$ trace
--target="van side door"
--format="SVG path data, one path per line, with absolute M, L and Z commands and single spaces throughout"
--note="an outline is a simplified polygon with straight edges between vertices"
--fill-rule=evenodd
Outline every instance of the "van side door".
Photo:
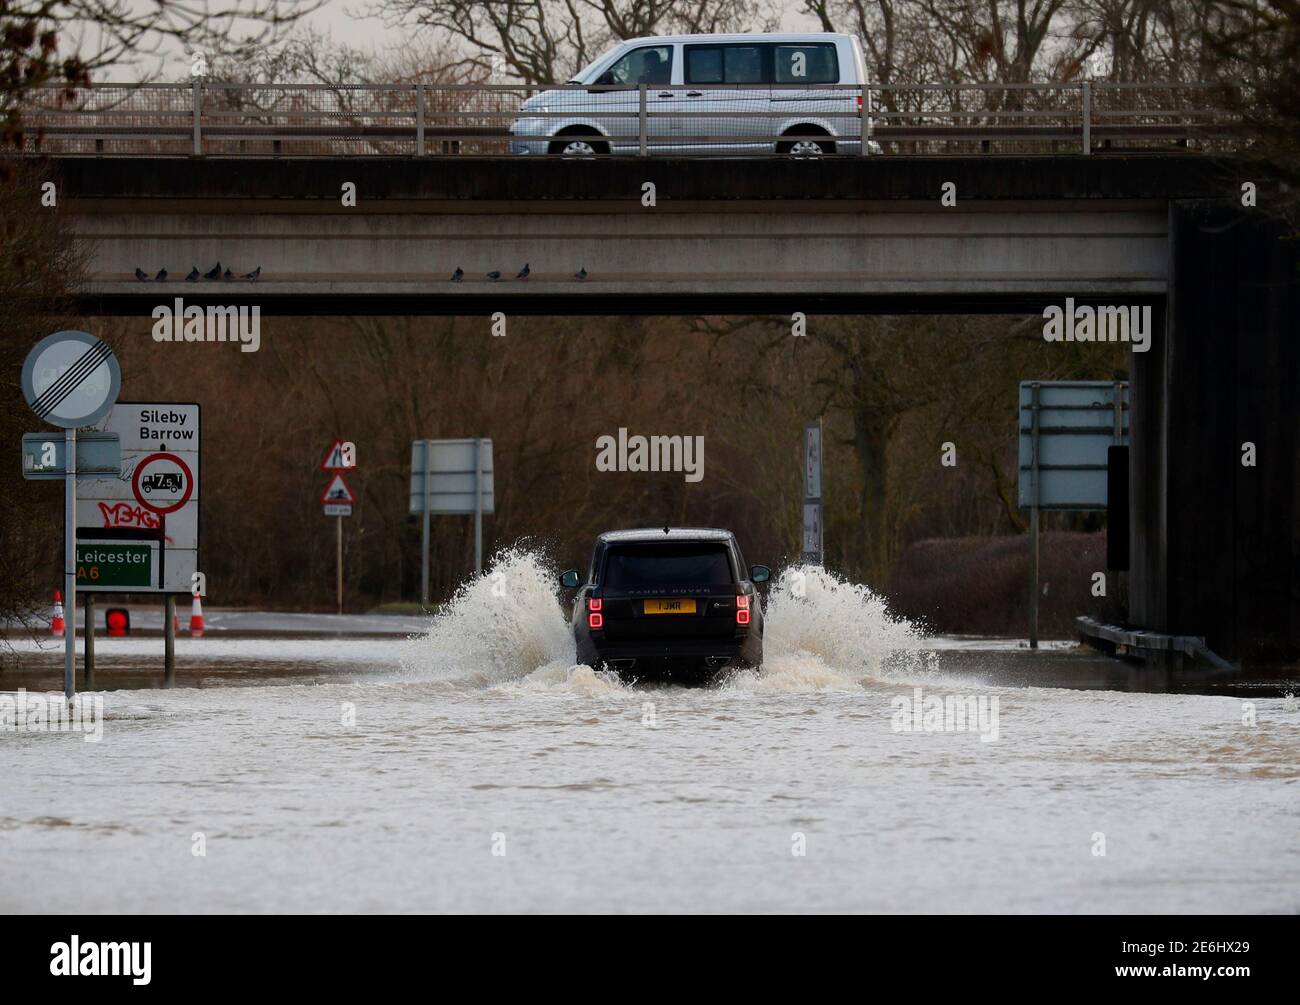
M 683 44 L 683 87 L 685 100 L 681 122 L 682 147 L 689 151 L 740 152 L 772 149 L 772 143 L 764 143 L 761 138 L 771 133 L 772 125 L 767 116 L 770 103 L 770 47 L 759 42 L 713 43 Z

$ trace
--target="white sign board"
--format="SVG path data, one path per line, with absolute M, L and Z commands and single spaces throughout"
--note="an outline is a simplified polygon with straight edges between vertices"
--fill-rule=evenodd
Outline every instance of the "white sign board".
M 1020 383 L 1018 506 L 1031 509 L 1036 496 L 1039 509 L 1073 511 L 1105 510 L 1107 506 L 1107 466 L 1109 446 L 1128 444 L 1129 391 L 1127 382 L 1083 381 L 1029 381 Z M 1038 384 L 1037 443 L 1034 439 L 1033 384 Z M 1034 482 L 1035 452 L 1037 456 L 1037 486 Z
M 471 514 L 475 512 L 475 443 L 481 444 L 478 454 L 479 482 L 483 513 L 494 513 L 494 484 L 492 439 L 461 439 L 416 441 L 412 442 L 410 496 L 410 514 L 423 514 L 427 496 L 429 512 L 435 514 Z M 426 467 L 428 472 L 428 482 L 426 487 Z
M 79 538 L 96 541 L 158 541 L 162 546 L 150 551 L 155 556 L 149 578 L 150 586 L 93 586 L 93 592 L 122 592 L 191 593 L 194 572 L 198 571 L 200 487 L 200 406 L 195 403 L 153 402 L 118 402 L 96 428 L 119 435 L 122 465 L 119 477 L 78 479 L 77 526 Z

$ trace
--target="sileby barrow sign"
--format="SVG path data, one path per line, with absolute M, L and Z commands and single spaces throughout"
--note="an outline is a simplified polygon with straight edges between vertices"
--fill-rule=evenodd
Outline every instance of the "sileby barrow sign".
M 100 424 L 100 429 L 119 435 L 122 461 L 119 476 L 82 480 L 77 515 L 78 535 L 101 560 L 97 562 L 78 562 L 80 586 L 94 591 L 190 593 L 198 565 L 200 486 L 200 406 L 195 403 L 155 402 L 118 402 Z

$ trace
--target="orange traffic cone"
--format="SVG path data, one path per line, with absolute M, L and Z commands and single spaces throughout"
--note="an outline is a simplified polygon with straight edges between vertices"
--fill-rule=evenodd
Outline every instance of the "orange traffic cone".
M 200 596 L 197 592 L 193 594 L 192 605 L 192 609 L 189 628 L 191 636 L 197 638 L 202 637 L 204 633 L 204 617 L 201 605 Z
M 52 636 L 59 637 L 63 637 L 65 633 L 65 621 L 63 608 L 61 591 L 56 590 L 54 594 L 54 603 L 50 628 Z

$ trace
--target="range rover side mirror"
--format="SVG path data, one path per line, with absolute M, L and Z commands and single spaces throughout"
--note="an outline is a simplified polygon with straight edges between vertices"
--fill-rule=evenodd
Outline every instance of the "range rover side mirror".
M 562 573 L 560 577 L 560 582 L 563 587 L 567 589 L 577 589 L 581 584 L 580 573 L 576 570 L 569 570 Z
M 754 565 L 750 567 L 751 580 L 756 584 L 765 582 L 770 579 L 771 571 L 769 567 L 762 565 Z

